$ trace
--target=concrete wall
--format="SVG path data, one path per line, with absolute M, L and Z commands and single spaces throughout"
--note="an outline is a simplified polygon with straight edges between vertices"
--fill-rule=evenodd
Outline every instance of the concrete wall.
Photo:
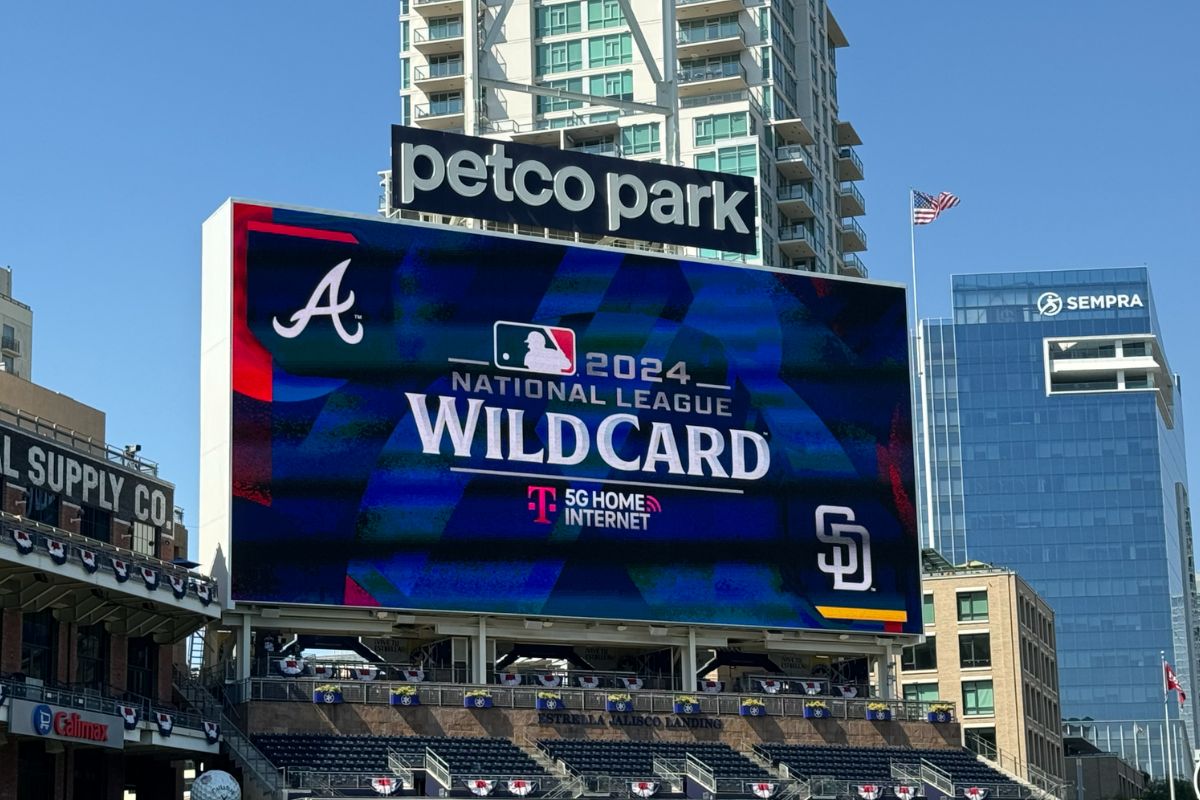
M 95 443 L 102 446 L 105 442 L 105 413 L 79 402 L 65 395 L 50 390 L 19 377 L 0 372 L 0 404 L 37 416 L 44 420 L 73 430 L 83 437 L 92 437 Z

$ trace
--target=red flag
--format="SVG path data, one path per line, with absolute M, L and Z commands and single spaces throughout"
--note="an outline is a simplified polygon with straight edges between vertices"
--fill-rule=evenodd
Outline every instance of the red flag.
M 1186 700 L 1186 694 L 1182 689 L 1172 668 L 1165 660 L 1163 663 L 1164 669 L 1165 687 L 1165 691 L 1169 691 L 1173 690 L 1177 692 L 1179 704 L 1183 706 Z

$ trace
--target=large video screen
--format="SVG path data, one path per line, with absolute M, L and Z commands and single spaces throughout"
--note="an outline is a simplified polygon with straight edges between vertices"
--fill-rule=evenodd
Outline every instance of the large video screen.
M 921 623 L 904 289 L 896 286 L 483 233 L 237 203 L 233 207 L 231 504 L 230 555 L 233 600 L 781 628 L 918 633 Z

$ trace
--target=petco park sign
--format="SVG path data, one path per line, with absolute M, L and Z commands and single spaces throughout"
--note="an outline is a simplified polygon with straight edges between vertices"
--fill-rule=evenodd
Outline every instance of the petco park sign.
M 750 253 L 757 251 L 755 228 L 755 182 L 749 177 L 655 164 L 393 125 L 392 132 L 392 203 L 393 207 L 618 237 Z
M 1106 310 L 1111 309 L 1144 308 L 1144 303 L 1139 294 L 1117 294 L 1073 295 L 1063 296 L 1056 292 L 1050 291 L 1041 294 L 1035 303 L 1039 314 L 1045 317 L 1053 317 L 1064 311 Z

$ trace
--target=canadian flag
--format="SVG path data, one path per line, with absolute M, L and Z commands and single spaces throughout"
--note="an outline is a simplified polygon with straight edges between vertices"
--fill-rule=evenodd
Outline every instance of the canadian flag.
M 871 784 L 857 786 L 857 792 L 863 800 L 877 800 L 881 795 L 883 790 L 882 786 Z
M 822 688 L 822 683 L 819 681 L 801 681 L 801 685 L 807 695 L 820 695 Z
M 657 792 L 659 784 L 653 781 L 636 781 L 631 783 L 631 789 L 635 795 L 644 798 L 649 798 Z
M 559 675 L 550 673 L 546 674 L 540 673 L 537 676 L 539 682 L 543 687 L 550 688 L 556 688 L 560 686 L 562 682 L 562 677 Z
M 778 693 L 782 687 L 782 685 L 780 681 L 772 679 L 760 679 L 759 682 L 765 692 L 772 694 Z
M 988 788 L 972 787 L 964 788 L 964 797 L 969 798 L 969 800 L 982 800 L 988 796 L 989 792 Z
M 529 794 L 534 789 L 534 783 L 528 780 L 520 779 L 510 780 L 506 782 L 506 787 L 509 793 L 515 796 L 523 797 Z
M 771 783 L 754 783 L 752 787 L 753 794 L 763 800 L 767 800 L 767 798 L 771 797 L 775 790 L 775 784 Z
M 377 794 L 384 795 L 391 795 L 399 788 L 400 782 L 393 778 L 389 777 L 371 778 L 371 784 L 372 788 Z
M 600 681 L 599 677 L 590 675 L 588 676 L 578 676 L 577 680 L 581 688 L 588 689 L 596 689 L 599 685 Z
M 642 689 L 644 682 L 642 678 L 638 677 L 622 677 L 618 679 L 627 690 L 638 690 Z
M 520 685 L 521 681 L 520 675 L 516 673 L 500 673 L 498 677 L 500 684 L 507 687 L 514 687 Z
M 1175 673 L 1170 664 L 1164 661 L 1163 663 L 1164 669 L 1165 691 L 1169 692 L 1173 690 L 1178 693 L 1178 700 L 1181 707 L 1185 704 L 1186 698 L 1186 694 L 1179 683 Z
M 893 787 L 893 792 L 899 800 L 913 800 L 917 795 L 917 787 L 908 785 L 897 785 Z
M 718 693 L 722 691 L 724 687 L 723 681 L 711 680 L 704 680 L 700 682 L 700 690 L 706 693 Z
M 481 796 L 486 796 L 491 794 L 495 787 L 496 781 L 492 780 L 470 779 L 465 782 L 468 788 L 474 795 Z

